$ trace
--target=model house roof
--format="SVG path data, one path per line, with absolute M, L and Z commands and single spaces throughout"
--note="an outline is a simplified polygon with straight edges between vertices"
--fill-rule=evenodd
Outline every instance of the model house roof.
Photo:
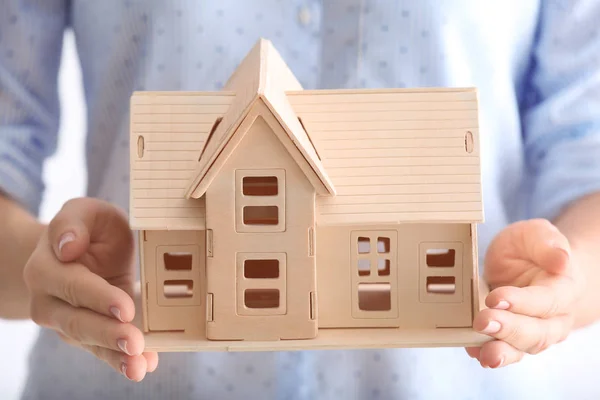
M 338 194 L 331 198 L 319 198 L 317 202 L 318 222 L 325 225 L 355 223 L 426 222 L 460 221 L 479 222 L 483 220 L 480 168 L 477 93 L 474 89 L 391 89 L 387 90 L 365 90 L 288 92 L 288 100 L 308 131 Z
M 133 95 L 131 101 L 130 136 L 131 145 L 130 154 L 130 221 L 132 226 L 147 229 L 199 229 L 205 225 L 205 212 L 204 199 L 186 199 L 185 194 L 189 184 L 190 177 L 194 174 L 202 148 L 215 121 L 226 113 L 234 99 L 234 94 L 225 92 L 203 93 L 163 92 L 140 92 Z
M 277 119 L 300 152 L 307 164 L 307 168 L 303 168 L 308 175 L 316 174 L 319 184 L 315 185 L 318 194 L 336 194 L 332 184 L 306 132 L 295 115 L 284 92 L 291 90 L 302 90 L 301 86 L 270 42 L 265 40 L 261 39 L 241 63 L 225 86 L 223 90 L 235 92 L 235 98 L 222 120 L 208 139 L 195 172 L 190 181 L 190 185 L 186 193 L 186 197 L 200 198 L 205 192 L 208 186 L 216 174 L 211 172 L 216 160 L 221 157 L 228 157 L 231 152 L 225 152 L 226 146 L 254 104 L 258 101 L 263 101 Z
M 135 93 L 131 102 L 131 222 L 134 229 L 205 229 L 204 193 L 217 171 L 212 169 L 219 157 L 228 157 L 226 146 L 255 102 L 264 102 L 303 156 L 299 164 L 317 191 L 317 225 L 441 222 L 468 223 L 483 221 L 479 144 L 478 103 L 476 89 L 440 88 L 362 90 L 303 90 L 269 42 L 261 40 L 240 65 L 222 92 L 209 93 L 153 92 Z

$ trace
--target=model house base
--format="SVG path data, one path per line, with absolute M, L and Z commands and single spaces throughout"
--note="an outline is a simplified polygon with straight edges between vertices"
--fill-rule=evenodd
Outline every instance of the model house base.
M 313 339 L 255 341 L 251 340 L 223 341 L 207 340 L 205 326 L 197 326 L 186 330 L 174 331 L 153 331 L 145 333 L 146 351 L 171 352 L 221 351 L 233 352 L 242 351 L 279 351 L 359 349 L 449 347 L 478 347 L 492 338 L 475 332 L 470 328 L 431 328 L 427 329 L 409 328 L 405 329 L 397 328 L 327 328 L 319 329 L 317 336 Z M 483 300 L 488 291 L 484 283 L 480 281 L 480 299 L 479 304 L 484 304 Z M 139 314 L 134 322 L 139 328 L 143 328 L 141 315 Z M 139 295 L 136 300 L 136 306 L 139 310 L 143 304 Z
M 142 321 L 148 348 L 164 351 L 298 349 L 476 345 L 487 339 L 471 330 L 474 315 L 479 311 L 481 290 L 478 277 L 477 224 L 483 221 L 480 170 L 477 95 L 475 89 L 304 90 L 269 41 L 261 40 L 241 63 L 222 92 L 137 92 L 131 98 L 131 226 L 139 232 Z

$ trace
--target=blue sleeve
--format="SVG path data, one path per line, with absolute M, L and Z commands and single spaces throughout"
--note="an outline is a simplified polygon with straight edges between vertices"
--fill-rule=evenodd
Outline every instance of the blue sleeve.
M 600 190 L 600 0 L 545 0 L 541 10 L 538 36 L 533 56 L 533 65 L 526 97 L 530 100 L 523 111 L 523 128 L 527 162 L 532 174 L 532 192 L 528 207 L 528 217 L 554 218 L 571 202 L 583 196 Z
M 59 103 L 57 89 L 57 76 L 61 58 L 63 35 L 67 23 L 68 7 L 67 0 L 38 0 L 34 1 L 0 0 L 0 191 L 18 201 L 32 213 L 37 216 L 44 189 L 42 174 L 44 161 L 56 150 L 59 121 Z

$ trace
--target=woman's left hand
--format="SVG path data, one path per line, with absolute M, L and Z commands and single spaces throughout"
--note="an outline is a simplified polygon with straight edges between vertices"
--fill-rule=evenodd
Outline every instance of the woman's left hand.
M 508 226 L 496 236 L 490 245 L 485 259 L 484 278 L 490 286 L 491 291 L 485 301 L 487 309 L 481 311 L 474 319 L 473 328 L 496 339 L 476 348 L 467 348 L 468 355 L 479 360 L 483 367 L 497 368 L 520 361 L 525 354 L 538 354 L 552 345 L 563 341 L 570 333 L 574 324 L 574 309 L 585 288 L 583 275 L 572 258 L 569 241 L 555 226 L 546 220 L 536 219 L 518 222 Z

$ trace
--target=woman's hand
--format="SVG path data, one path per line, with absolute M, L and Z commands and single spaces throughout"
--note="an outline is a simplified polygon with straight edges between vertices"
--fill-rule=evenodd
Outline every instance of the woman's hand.
M 151 372 L 157 368 L 158 358 L 157 353 L 144 353 L 144 338 L 140 330 L 131 323 L 134 317 L 133 286 L 135 275 L 133 259 L 134 253 L 134 241 L 125 216 L 111 204 L 93 199 L 86 198 L 68 201 L 49 225 L 24 268 L 24 279 L 31 294 L 31 316 L 34 322 L 41 326 L 53 329 L 67 342 L 86 349 L 131 380 L 141 381 L 147 372 Z
M 584 292 L 584 276 L 572 258 L 568 240 L 556 227 L 546 220 L 537 220 L 520 221 L 509 226 L 499 233 L 491 243 L 485 259 L 484 277 L 491 290 L 485 301 L 487 307 L 474 318 L 473 329 L 497 339 L 484 344 L 481 348 L 468 348 L 467 351 L 470 356 L 478 359 L 482 366 L 496 368 L 520 361 L 525 354 L 536 354 L 565 339 L 571 331 L 574 321 L 573 313 L 575 304 Z

